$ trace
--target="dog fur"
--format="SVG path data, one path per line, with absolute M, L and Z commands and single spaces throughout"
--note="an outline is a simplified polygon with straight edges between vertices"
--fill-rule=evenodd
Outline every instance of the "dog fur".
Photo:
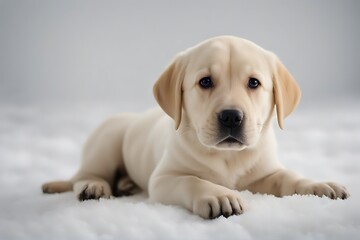
M 140 189 L 147 192 L 151 200 L 161 203 L 181 206 L 204 218 L 211 218 L 241 214 L 244 210 L 244 204 L 237 191 L 248 189 L 253 192 L 272 194 L 280 197 L 295 194 L 325 196 L 333 199 L 346 198 L 350 195 L 344 187 L 335 183 L 320 183 L 312 181 L 284 168 L 278 160 L 272 121 L 276 113 L 279 126 L 283 128 L 284 120 L 296 107 L 300 98 L 300 90 L 295 80 L 276 56 L 247 40 L 231 36 L 219 36 L 203 42 L 178 54 L 173 61 L 164 71 L 154 86 L 154 95 L 161 108 L 157 108 L 141 114 L 123 113 L 106 120 L 90 137 L 84 146 L 82 163 L 78 173 L 68 181 L 49 182 L 43 185 L 43 190 L 46 194 L 73 190 L 80 200 L 108 198 L 112 195 L 128 195 L 136 193 Z M 204 88 L 200 82 L 203 78 L 212 86 Z M 249 84 L 255 84 L 254 79 L 260 84 L 254 88 Z M 231 115 L 222 116 L 224 112 Z M 233 118 L 234 111 L 237 116 Z

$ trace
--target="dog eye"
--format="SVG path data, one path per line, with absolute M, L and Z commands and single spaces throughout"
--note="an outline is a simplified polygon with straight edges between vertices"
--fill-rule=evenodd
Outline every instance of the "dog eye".
M 254 78 L 250 78 L 248 82 L 248 87 L 252 89 L 256 89 L 259 85 L 261 85 L 258 79 Z
M 200 78 L 199 84 L 201 88 L 206 89 L 212 88 L 214 86 L 212 81 L 211 77 L 205 77 L 201 79 Z

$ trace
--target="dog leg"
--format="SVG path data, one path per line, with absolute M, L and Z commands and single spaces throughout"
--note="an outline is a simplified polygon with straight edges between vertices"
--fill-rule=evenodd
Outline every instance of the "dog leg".
M 279 170 L 274 173 L 263 178 L 251 184 L 248 189 L 253 192 L 257 192 L 261 193 L 272 194 L 279 197 L 296 194 L 305 195 L 315 195 L 321 197 L 325 196 L 334 199 L 339 199 L 337 198 L 345 199 L 349 197 L 349 194 L 345 187 L 335 183 L 318 183 L 308 179 L 306 179 L 288 170 Z
M 114 192 L 114 196 L 118 197 L 125 196 L 130 196 L 138 193 L 141 192 L 141 189 L 131 180 L 129 176 L 121 176 L 121 177 L 117 179 L 117 182 L 114 187 L 115 187 Z
M 99 177 L 91 176 L 85 176 L 87 177 L 82 177 L 81 180 L 77 180 L 74 184 L 74 191 L 79 200 L 81 201 L 93 199 L 106 198 L 110 198 L 111 194 L 112 194 L 110 184 L 105 180 Z
M 69 191 L 73 190 L 80 200 L 94 199 L 98 199 L 102 197 L 109 198 L 112 193 L 110 185 L 113 185 L 116 171 L 124 171 L 124 166 L 122 158 L 122 148 L 123 138 L 129 122 L 127 115 L 118 115 L 107 120 L 98 127 L 91 135 L 84 146 L 81 167 L 77 174 L 69 181 L 62 181 L 47 183 L 42 186 L 43 192 L 46 193 L 51 193 Z
M 228 217 L 232 215 L 238 215 L 242 213 L 244 209 L 243 204 L 236 191 L 231 190 L 222 186 L 204 180 L 194 176 L 179 176 L 167 174 L 162 176 L 152 176 L 150 180 L 149 189 L 149 195 L 151 200 L 165 204 L 178 205 L 186 208 L 196 214 L 204 218 L 215 218 L 221 216 Z

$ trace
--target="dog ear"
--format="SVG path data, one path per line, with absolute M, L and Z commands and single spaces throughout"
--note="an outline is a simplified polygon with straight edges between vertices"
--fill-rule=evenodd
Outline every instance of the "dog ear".
M 295 80 L 278 58 L 276 57 L 274 68 L 273 82 L 274 88 L 273 88 L 275 104 L 276 105 L 277 117 L 278 123 L 280 128 L 283 129 L 283 121 L 296 107 L 299 101 L 301 96 L 301 92 L 299 87 Z
M 169 65 L 161 75 L 155 84 L 153 88 L 153 93 L 156 99 L 160 106 L 170 117 L 174 119 L 175 123 L 175 127 L 177 130 L 181 122 L 182 106 L 182 84 L 185 74 L 184 65 L 181 60 L 181 56 L 177 56 L 173 62 Z

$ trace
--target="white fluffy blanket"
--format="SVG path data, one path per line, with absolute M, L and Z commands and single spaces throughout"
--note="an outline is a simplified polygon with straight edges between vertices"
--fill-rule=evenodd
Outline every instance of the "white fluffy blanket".
M 308 177 L 321 181 L 334 181 L 344 184 L 349 190 L 352 196 L 347 200 L 333 200 L 311 196 L 293 196 L 281 198 L 251 193 L 247 191 L 240 193 L 247 205 L 247 210 L 243 215 L 226 218 L 222 217 L 214 220 L 204 220 L 179 207 L 150 203 L 145 195 L 96 201 L 78 202 L 73 193 L 50 195 L 42 195 L 40 187 L 42 183 L 49 180 L 69 178 L 78 168 L 82 144 L 89 133 L 101 120 L 111 113 L 115 113 L 114 108 L 104 109 L 100 107 L 84 109 L 72 106 L 67 109 L 17 107 L 1 106 L 0 112 L 0 239 L 180 239 L 322 239 L 342 239 L 347 240 L 360 238 L 360 115 L 357 102 L 348 107 L 344 104 L 335 108 L 327 107 L 298 111 L 285 122 L 285 131 L 278 131 L 279 155 L 284 165 Z

